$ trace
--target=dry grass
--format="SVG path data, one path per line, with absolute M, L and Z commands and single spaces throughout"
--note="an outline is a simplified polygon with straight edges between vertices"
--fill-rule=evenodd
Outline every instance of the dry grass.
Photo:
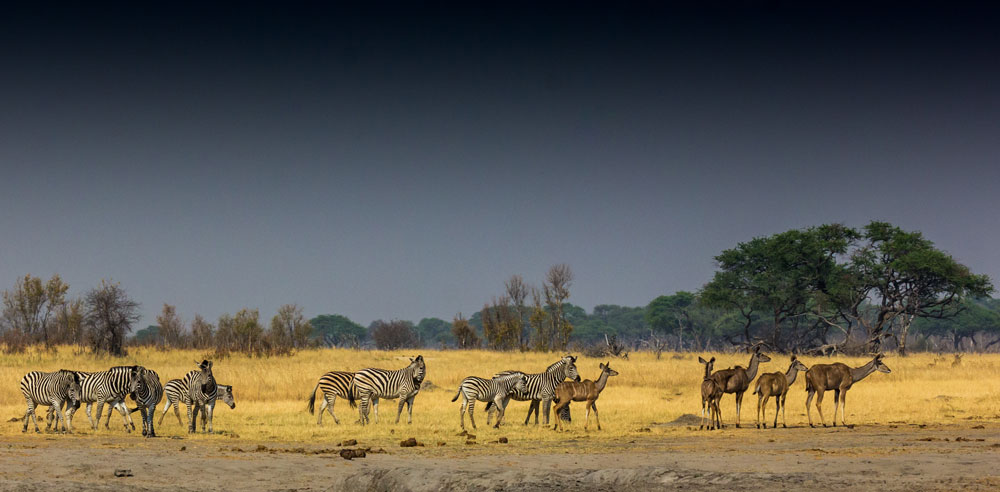
M 358 414 L 339 398 L 335 409 L 342 423 L 338 427 L 326 414 L 323 427 L 316 426 L 316 416 L 306 413 L 306 399 L 321 374 L 329 370 L 357 370 L 367 367 L 401 368 L 416 351 L 372 352 L 333 349 L 304 351 L 287 358 L 250 358 L 236 356 L 215 361 L 215 375 L 221 383 L 233 385 L 237 403 L 235 410 L 220 406 L 215 411 L 215 428 L 221 435 L 195 437 L 204 440 L 296 441 L 328 444 L 351 438 L 387 446 L 411 435 L 433 447 L 440 440 L 452 446 L 465 442 L 458 435 L 459 402 L 450 402 L 462 378 L 469 375 L 487 376 L 504 369 L 517 369 L 538 372 L 559 358 L 558 354 L 500 353 L 481 351 L 421 351 L 427 362 L 427 380 L 434 385 L 416 396 L 413 424 L 395 423 L 396 402 L 381 402 L 381 423 L 364 427 L 354 423 Z M 485 426 L 484 404 L 477 406 L 479 429 L 474 431 L 480 442 L 495 441 L 500 435 L 541 446 L 554 440 L 585 439 L 591 443 L 637 435 L 690 433 L 686 426 L 657 426 L 699 411 L 702 368 L 695 354 L 664 354 L 660 361 L 649 353 L 633 353 L 630 361 L 611 359 L 611 365 L 617 372 L 598 402 L 604 431 L 583 431 L 583 407 L 574 403 L 574 421 L 564 433 L 540 426 L 522 426 L 528 403 L 512 402 L 506 425 L 497 430 Z M 952 358 L 922 354 L 904 358 L 890 356 L 885 360 L 892 374 L 875 373 L 851 389 L 847 405 L 849 424 L 883 425 L 895 422 L 938 424 L 1000 419 L 1000 355 L 965 355 L 960 366 L 952 367 Z M 196 351 L 163 351 L 135 348 L 127 360 L 95 357 L 64 346 L 56 351 L 0 356 L 0 399 L 1 435 L 20 435 L 22 423 L 7 420 L 24 416 L 25 405 L 17 383 L 29 370 L 100 370 L 113 365 L 137 363 L 158 371 L 162 381 L 182 376 L 207 354 Z M 792 388 L 788 400 L 788 421 L 791 426 L 805 425 L 804 384 L 801 376 Z M 119 416 L 113 417 L 111 430 L 91 431 L 82 412 L 76 417 L 77 435 L 122 435 Z M 163 436 L 187 435 L 171 413 L 156 430 Z M 583 378 L 597 378 L 599 359 L 580 357 L 577 364 Z M 716 369 L 747 363 L 746 355 L 716 354 Z M 756 409 L 756 398 L 747 392 L 741 421 L 752 426 Z M 788 357 L 776 356 L 761 368 L 764 372 L 785 371 Z M 722 407 L 725 422 L 734 422 L 733 395 L 724 396 Z M 832 395 L 828 393 L 825 406 L 828 423 L 832 414 Z M 837 358 L 855 367 L 866 359 Z M 831 360 L 804 357 L 805 365 Z

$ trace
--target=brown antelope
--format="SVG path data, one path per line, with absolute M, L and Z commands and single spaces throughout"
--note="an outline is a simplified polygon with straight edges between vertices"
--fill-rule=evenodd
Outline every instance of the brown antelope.
M 764 374 L 759 377 L 753 393 L 758 395 L 757 416 L 757 428 L 766 428 L 766 405 L 770 397 L 774 396 L 776 400 L 776 412 L 773 427 L 777 427 L 778 412 L 781 412 L 783 427 L 787 427 L 785 417 L 785 402 L 789 388 L 795 382 L 798 371 L 805 371 L 809 369 L 792 355 L 789 370 L 785 373 L 777 372 Z M 761 417 L 763 413 L 764 420 L 762 424 Z
M 561 383 L 555 388 L 555 395 L 552 401 L 557 404 L 554 409 L 555 415 L 559 415 L 563 408 L 568 406 L 571 401 L 586 401 L 586 421 L 584 429 L 589 425 L 589 415 L 592 407 L 597 423 L 597 429 L 601 430 L 598 412 L 595 403 L 601 393 L 606 386 L 608 377 L 620 374 L 611 369 L 608 363 L 601 363 L 600 367 L 602 372 L 597 381 L 585 380 L 581 382 L 569 381 Z M 553 428 L 555 430 L 561 428 L 562 418 L 555 418 L 556 422 Z
M 721 420 L 718 403 L 723 393 L 721 388 L 714 380 L 710 378 L 716 357 L 713 357 L 707 361 L 699 356 L 699 362 L 705 365 L 705 374 L 701 386 L 702 410 L 702 418 L 700 430 L 705 428 L 705 420 L 707 416 L 710 420 L 708 428 L 709 430 L 721 428 Z
M 751 358 L 746 369 L 740 366 L 715 372 L 711 377 L 722 389 L 724 393 L 735 393 L 736 415 L 736 427 L 740 428 L 740 415 L 743 397 L 751 382 L 757 375 L 759 363 L 764 362 L 768 362 L 771 360 L 767 355 L 760 353 L 760 345 L 756 345 L 752 350 Z
M 821 423 L 825 426 L 821 405 L 825 391 L 832 389 L 835 393 L 835 411 L 832 424 L 835 428 L 838 406 L 840 406 L 842 424 L 846 426 L 845 418 L 846 410 L 845 404 L 847 391 L 856 383 L 876 371 L 890 374 L 890 370 L 882 361 L 884 354 L 880 353 L 864 365 L 857 368 L 851 368 L 844 363 L 822 364 L 816 364 L 806 372 L 806 389 L 808 393 L 806 404 L 810 427 L 814 427 L 812 420 L 809 406 L 814 395 L 818 392 L 816 406 L 820 416 Z

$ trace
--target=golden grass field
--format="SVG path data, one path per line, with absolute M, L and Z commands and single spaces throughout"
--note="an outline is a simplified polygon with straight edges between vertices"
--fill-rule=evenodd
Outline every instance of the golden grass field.
M 214 371 L 218 382 L 233 385 L 237 408 L 216 406 L 214 424 L 217 435 L 198 434 L 195 439 L 224 441 L 278 441 L 326 443 L 352 438 L 387 445 L 411 436 L 425 442 L 458 442 L 460 401 L 450 402 L 462 378 L 471 375 L 487 377 L 505 368 L 537 373 L 559 358 L 559 354 L 421 350 L 427 365 L 427 385 L 415 399 L 412 426 L 405 423 L 405 410 L 400 424 L 395 424 L 396 402 L 381 401 L 380 423 L 362 427 L 356 423 L 358 413 L 340 398 L 336 404 L 339 426 L 326 414 L 322 428 L 316 425 L 316 416 L 306 412 L 306 399 L 322 373 L 331 370 L 357 370 L 368 367 L 396 369 L 405 366 L 418 351 L 360 351 L 337 349 L 304 350 L 290 357 L 252 358 L 237 355 L 215 360 Z M 699 414 L 702 368 L 697 355 L 717 356 L 716 369 L 748 364 L 746 354 L 663 354 L 659 361 L 650 353 L 632 353 L 629 360 L 610 359 L 611 367 L 618 371 L 598 401 L 603 431 L 583 431 L 584 414 L 582 404 L 573 403 L 574 420 L 563 433 L 541 426 L 521 426 L 529 405 L 525 402 L 511 402 L 506 423 L 498 430 L 485 426 L 484 403 L 477 403 L 477 436 L 482 443 L 501 436 L 538 444 L 585 436 L 592 443 L 634 435 L 679 434 L 692 432 L 688 426 L 661 426 L 685 414 Z M 965 354 L 959 366 L 953 366 L 951 355 L 918 354 L 907 357 L 888 356 L 885 360 L 892 374 L 874 373 L 851 389 L 847 401 L 847 424 L 888 425 L 895 422 L 937 424 L 1000 420 L 1000 355 Z M 97 357 L 74 347 L 61 347 L 54 351 L 30 351 L 24 354 L 0 356 L 0 435 L 21 435 L 22 422 L 10 420 L 24 416 L 25 404 L 17 383 L 30 370 L 54 371 L 61 368 L 96 371 L 115 365 L 139 364 L 158 372 L 162 382 L 182 376 L 208 355 L 197 350 L 161 350 L 134 348 L 125 359 Z M 806 426 L 804 380 L 801 374 L 788 394 L 788 426 Z M 74 419 L 76 435 L 124 435 L 119 414 L 112 416 L 110 429 L 90 430 L 82 408 Z M 156 429 L 160 436 L 187 436 L 171 411 Z M 601 360 L 580 356 L 577 365 L 583 379 L 597 379 Z M 756 403 L 752 384 L 744 399 L 743 427 L 754 426 Z M 772 354 L 772 361 L 762 365 L 761 373 L 787 370 L 789 357 Z M 868 359 L 839 357 L 831 359 L 803 357 L 805 365 L 841 361 L 856 367 Z M 735 423 L 733 395 L 725 395 L 722 404 L 724 422 Z M 833 395 L 828 392 L 824 407 L 827 424 L 833 415 Z M 773 399 L 767 414 L 773 418 Z

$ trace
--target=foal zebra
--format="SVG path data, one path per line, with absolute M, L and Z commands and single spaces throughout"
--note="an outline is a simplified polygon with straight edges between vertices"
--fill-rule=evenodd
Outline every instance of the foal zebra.
M 163 411 L 157 425 L 162 425 L 162 421 L 168 411 L 173 408 L 178 421 L 181 426 L 185 425 L 181 417 L 179 410 L 179 404 L 182 403 L 188 407 L 188 414 L 190 414 L 191 399 L 189 387 L 191 379 L 196 371 L 191 371 L 186 375 L 184 379 L 173 379 L 168 381 L 164 387 L 164 394 L 166 398 L 166 402 Z M 217 401 L 220 400 L 232 409 L 236 408 L 232 388 L 232 386 L 217 383 Z M 204 411 L 202 414 L 202 426 L 204 430 L 206 424 Z
M 323 412 L 327 409 L 335 422 L 339 425 L 339 421 L 334 412 L 334 404 L 337 397 L 348 398 L 352 408 L 357 407 L 351 395 L 356 395 L 356 389 L 352 382 L 356 373 L 341 371 L 331 371 L 321 376 L 316 386 L 309 395 L 307 400 L 308 404 L 308 412 L 313 414 L 315 407 L 315 402 L 317 390 L 322 390 L 323 396 L 323 401 L 317 417 L 317 425 L 322 425 Z M 376 401 L 376 416 L 377 414 L 377 399 Z
M 404 403 L 408 406 L 408 423 L 412 423 L 412 409 L 413 401 L 420 388 L 425 376 L 426 367 L 422 356 L 418 355 L 407 367 L 397 370 L 390 370 L 373 368 L 363 369 L 356 374 L 353 380 L 356 390 L 356 395 L 349 395 L 348 399 L 353 407 L 355 399 L 360 400 L 359 412 L 361 425 L 368 423 L 368 407 L 374 397 L 376 410 L 375 417 L 378 423 L 377 402 L 378 397 L 388 399 L 399 398 L 398 409 L 396 423 L 399 422 Z
M 156 410 L 156 406 L 161 400 L 163 396 L 163 388 L 157 373 L 152 370 L 146 370 L 140 381 L 137 389 L 130 394 L 132 400 L 136 402 L 138 406 L 130 412 L 140 411 L 142 418 L 142 423 L 143 427 L 142 434 L 146 437 L 155 437 L 155 433 L 152 420 Z
M 555 387 L 567 378 L 578 382 L 580 378 L 575 365 L 576 357 L 567 355 L 548 367 L 544 373 L 526 374 L 527 382 L 525 391 L 515 391 L 502 400 L 504 410 L 511 398 L 517 401 L 533 401 L 524 424 L 528 424 L 533 410 L 535 414 L 535 423 L 538 424 L 538 403 L 544 408 L 544 419 L 545 425 L 549 425 L 549 415 L 551 402 L 555 395 Z M 489 402 L 486 407 L 488 425 L 490 420 L 492 411 L 501 411 L 494 402 Z M 494 377 L 512 374 L 521 371 L 504 371 L 495 375 Z
M 493 402 L 500 411 L 494 428 L 498 428 L 504 416 L 503 400 L 512 392 L 517 391 L 523 392 L 526 388 L 527 378 L 523 373 L 515 372 L 510 374 L 487 379 L 471 376 L 464 379 L 461 383 L 458 391 L 451 401 L 456 401 L 460 395 L 464 398 L 460 411 L 460 420 L 461 428 L 465 430 L 464 417 L 467 410 L 474 430 L 476 426 L 474 416 L 475 401 Z
M 20 388 L 25 398 L 27 405 L 22 432 L 27 432 L 29 415 L 35 427 L 35 433 L 40 432 L 35 411 L 36 405 L 49 405 L 55 412 L 63 432 L 67 431 L 67 421 L 69 421 L 68 431 L 72 433 L 72 426 L 68 415 L 64 415 L 62 408 L 63 403 L 67 403 L 67 409 L 78 404 L 81 393 L 79 376 L 72 371 L 61 370 L 56 372 L 50 373 L 35 371 L 27 373 L 20 381 Z M 59 427 L 57 423 L 56 427 L 57 431 Z

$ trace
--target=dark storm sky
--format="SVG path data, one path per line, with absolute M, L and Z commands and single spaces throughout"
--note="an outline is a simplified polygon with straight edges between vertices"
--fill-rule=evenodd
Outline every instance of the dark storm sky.
M 249 305 L 269 319 L 281 304 L 295 302 L 308 314 L 342 313 L 365 325 L 373 319 L 467 316 L 498 293 L 511 273 L 537 284 L 550 264 L 566 262 L 577 273 L 570 301 L 591 310 L 596 303 L 644 305 L 660 294 L 697 289 L 712 276 L 714 254 L 752 237 L 833 221 L 859 226 L 874 218 L 918 230 L 977 272 L 1000 280 L 1000 217 L 995 189 L 1000 181 L 1000 44 L 995 11 L 893 11 L 715 7 L 707 10 L 514 4 L 486 8 L 443 4 L 422 8 L 381 4 L 368 8 L 252 8 L 141 11 L 110 8 L 3 13 L 0 32 L 0 288 L 10 288 L 18 275 L 62 275 L 77 295 L 110 276 L 143 304 L 144 327 L 166 301 L 188 319 L 198 312 L 211 320 Z

